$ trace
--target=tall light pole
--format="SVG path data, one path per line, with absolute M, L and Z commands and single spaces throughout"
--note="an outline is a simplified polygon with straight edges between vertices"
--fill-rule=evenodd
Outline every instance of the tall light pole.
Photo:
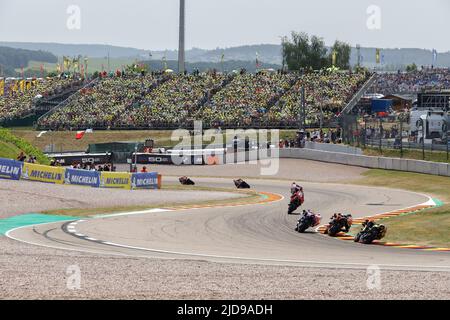
M 180 10 L 179 31 L 179 41 L 178 60 L 178 72 L 182 75 L 185 71 L 185 0 L 180 0 Z

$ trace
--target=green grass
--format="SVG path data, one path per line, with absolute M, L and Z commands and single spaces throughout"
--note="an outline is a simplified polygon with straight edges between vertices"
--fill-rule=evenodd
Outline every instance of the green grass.
M 412 173 L 379 170 L 370 170 L 362 175 L 365 177 L 356 181 L 352 181 L 351 184 L 386 187 L 402 189 L 424 193 L 436 198 L 444 202 L 443 206 L 436 208 L 426 210 L 416 214 L 410 214 L 382 220 L 382 223 L 386 225 L 388 229 L 387 235 L 384 241 L 406 244 L 428 245 L 442 247 L 450 247 L 450 178 L 444 177 Z
M 450 209 L 448 205 L 447 208 L 430 210 L 424 211 L 420 213 L 386 219 L 382 223 L 386 225 L 388 229 L 386 240 L 390 242 L 409 244 L 416 244 L 450 248 Z
M 387 170 L 373 169 L 362 174 L 364 178 L 354 181 L 349 182 L 352 184 L 357 184 L 373 186 L 398 188 L 412 191 L 425 193 L 438 198 L 442 201 L 450 201 L 450 179 L 447 177 L 415 173 L 391 171 Z
M 0 128 L 0 140 L 1 146 L 0 153 L 0 157 L 9 158 L 15 159 L 20 151 L 24 152 L 27 156 L 32 155 L 37 158 L 38 163 L 43 164 L 49 164 L 50 162 L 40 149 L 36 147 L 26 140 L 14 135 L 9 129 Z
M 379 148 L 369 147 L 370 148 L 363 149 L 364 155 L 371 156 L 378 156 L 398 158 L 403 157 L 404 159 L 408 159 L 423 160 L 423 154 L 422 150 L 414 150 L 404 149 L 402 157 L 400 150 L 394 149 L 384 149 L 380 152 Z M 446 152 L 433 151 L 429 150 L 425 150 L 425 160 L 428 161 L 441 162 L 445 162 L 449 163 L 450 162 L 447 158 Z
M 172 147 L 180 143 L 176 141 L 171 141 L 173 130 L 113 130 L 95 131 L 91 134 L 87 134 L 80 140 L 75 140 L 75 132 L 64 131 L 49 132 L 37 139 L 38 132 L 29 128 L 10 128 L 13 134 L 24 139 L 38 148 L 42 150 L 51 144 L 55 145 L 55 151 L 83 151 L 87 150 L 89 144 L 99 143 L 131 141 L 133 142 L 138 141 L 142 142 L 148 139 L 154 139 L 156 147 Z M 280 130 L 280 139 L 288 136 L 295 135 L 295 130 Z M 234 137 L 229 135 L 228 142 Z M 227 138 L 224 134 L 223 138 L 225 143 Z M 211 142 L 205 141 L 205 145 Z
M 20 149 L 19 149 L 13 145 L 12 144 L 1 141 L 0 142 L 0 158 L 15 159 L 20 152 Z

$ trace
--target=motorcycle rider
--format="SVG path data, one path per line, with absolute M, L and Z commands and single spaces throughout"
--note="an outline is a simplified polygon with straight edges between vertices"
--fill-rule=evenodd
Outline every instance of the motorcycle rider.
M 350 214 L 346 215 L 344 215 L 341 213 L 336 213 L 332 216 L 330 224 L 332 221 L 336 221 L 336 223 L 340 223 L 342 220 L 344 224 L 344 230 L 346 233 L 349 232 L 351 226 L 350 226 L 348 222 L 348 218 L 352 216 Z
M 304 203 L 304 197 L 303 188 L 294 182 L 291 186 L 291 194 L 289 207 L 288 212 L 288 214 L 291 214 L 299 207 Z
M 362 232 L 366 232 L 370 230 L 375 224 L 375 222 L 367 219 L 368 220 L 364 220 L 366 221 L 362 223 L 363 228 Z
M 294 181 L 291 187 L 291 194 L 293 195 L 298 192 L 300 191 L 304 191 L 302 190 L 304 189 L 295 182 Z
M 293 183 L 291 187 L 291 193 L 292 197 L 297 194 L 301 202 L 302 205 L 304 201 L 304 196 L 303 187 L 294 182 Z

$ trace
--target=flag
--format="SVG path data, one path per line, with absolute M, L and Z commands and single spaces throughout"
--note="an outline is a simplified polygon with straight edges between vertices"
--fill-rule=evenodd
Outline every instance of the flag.
M 3 96 L 4 94 L 4 90 L 5 82 L 2 78 L 0 81 L 0 96 Z
M 260 53 L 256 52 L 256 68 L 258 69 L 261 65 L 259 58 L 259 54 Z
M 376 49 L 376 63 L 379 64 L 380 62 L 380 52 L 381 54 L 380 49 Z
M 48 132 L 46 131 L 42 131 L 35 137 L 40 138 L 45 134 Z
M 78 140 L 82 139 L 85 133 L 85 131 L 77 131 L 76 136 L 76 140 Z
M 162 59 L 163 65 L 163 69 L 166 70 L 168 69 L 168 67 L 166 55 L 164 55 Z
M 337 52 L 334 50 L 332 53 L 332 65 L 333 67 L 336 66 L 337 56 Z
M 436 64 L 438 55 L 438 53 L 436 49 L 434 49 L 432 50 L 433 58 L 433 65 Z
M 74 70 L 74 72 L 77 71 L 79 71 L 79 58 L 73 58 L 72 61 L 72 66 Z
M 86 75 L 88 72 L 88 57 L 85 57 L 84 60 L 85 67 L 84 67 Z
M 71 59 L 68 57 L 64 56 L 63 59 L 64 69 L 62 70 L 65 70 L 70 71 L 72 64 L 72 59 Z

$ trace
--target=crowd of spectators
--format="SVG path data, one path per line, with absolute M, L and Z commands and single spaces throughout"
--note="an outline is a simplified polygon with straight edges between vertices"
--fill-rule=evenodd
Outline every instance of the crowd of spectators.
M 265 119 L 270 108 L 283 94 L 291 88 L 295 81 L 297 75 L 269 72 L 260 72 L 256 74 L 249 74 L 242 71 L 240 74 L 236 75 L 232 81 L 222 90 L 217 93 L 209 102 L 205 104 L 198 115 L 199 118 L 207 122 L 217 122 L 221 125 L 240 124 L 249 124 L 256 120 Z
M 69 168 L 79 170 L 95 171 L 102 172 L 112 172 L 116 171 L 116 167 L 111 164 L 98 165 L 97 167 L 93 162 L 89 162 L 85 163 L 76 163 L 72 164 Z
M 173 125 L 182 123 L 193 119 L 198 113 L 199 107 L 205 103 L 210 99 L 214 92 L 220 89 L 225 84 L 228 77 L 224 75 L 216 73 L 207 73 L 201 74 L 197 73 L 190 75 L 186 74 L 181 76 L 171 75 L 169 79 L 153 90 L 149 91 L 140 102 L 140 106 L 129 110 L 118 119 L 118 124 L 125 126 L 133 125 L 139 127 L 145 127 L 160 126 L 163 124 Z
M 84 88 L 71 97 L 65 104 L 59 107 L 47 116 L 40 119 L 39 124 L 40 126 L 60 129 L 102 127 L 109 127 L 130 108 L 136 107 L 135 103 L 143 97 L 149 89 L 157 85 L 159 79 L 151 75 L 144 76 L 126 76 L 101 78 L 94 86 Z
M 107 128 L 152 128 L 177 127 L 186 123 L 191 124 L 192 120 L 201 120 L 210 126 L 218 127 L 252 125 L 250 126 L 267 125 L 273 126 L 298 123 L 300 108 L 300 88 L 305 87 L 307 123 L 318 123 L 322 108 L 324 120 L 332 119 L 345 105 L 368 78 L 362 73 L 338 72 L 323 72 L 302 74 L 278 72 L 267 70 L 252 74 L 242 70 L 227 75 L 215 72 L 178 75 L 165 73 L 149 75 L 106 75 L 93 84 L 79 91 L 48 115 L 40 119 L 38 124 L 41 128 L 62 129 Z
M 297 122 L 301 113 L 301 88 L 305 88 L 305 102 L 306 124 L 318 124 L 323 116 L 323 120 L 330 120 L 340 113 L 340 112 L 367 79 L 363 73 L 335 72 L 330 73 L 311 73 L 303 75 L 287 93 L 283 95 L 276 105 L 272 107 L 269 113 L 269 120 L 276 122 Z
M 22 91 L 18 89 L 14 91 L 11 88 L 13 84 L 8 84 L 8 88 L 3 96 L 0 96 L 0 122 L 16 119 L 19 119 L 28 115 L 33 112 L 36 103 L 41 99 L 47 99 L 62 93 L 74 86 L 79 86 L 81 80 L 66 78 L 50 78 L 46 79 L 39 79 L 33 80 L 30 88 Z
M 373 86 L 372 91 L 385 95 L 404 93 L 417 93 L 424 89 L 438 90 L 441 89 L 450 89 L 450 69 L 423 68 L 422 70 L 407 72 L 385 73 L 379 74 L 377 81 Z

